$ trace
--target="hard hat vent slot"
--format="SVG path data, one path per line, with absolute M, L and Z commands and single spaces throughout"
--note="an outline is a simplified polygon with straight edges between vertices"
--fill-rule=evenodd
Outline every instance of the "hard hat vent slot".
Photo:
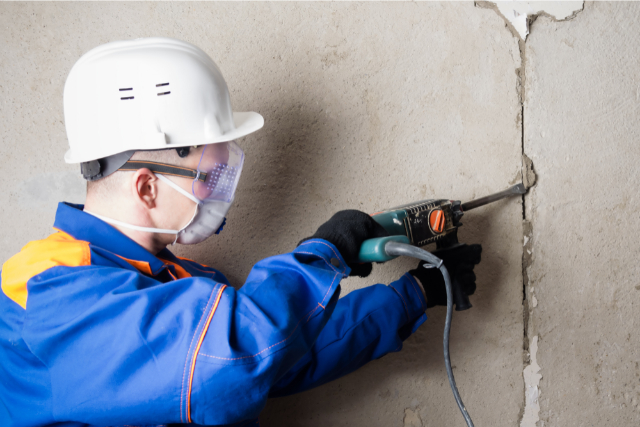
M 163 92 L 157 93 L 157 96 L 161 96 L 170 94 L 172 92 L 168 91 L 167 92 Z M 169 85 L 168 81 L 167 83 L 164 83 L 156 84 L 156 87 L 160 87 L 167 86 Z
M 119 91 L 129 91 L 133 90 L 133 88 L 120 88 Z M 127 100 L 134 99 L 134 97 L 132 96 L 128 97 L 121 97 L 121 100 Z

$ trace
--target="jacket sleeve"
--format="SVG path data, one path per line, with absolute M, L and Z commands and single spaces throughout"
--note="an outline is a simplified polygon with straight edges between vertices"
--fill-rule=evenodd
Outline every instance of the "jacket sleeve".
M 229 424 L 256 417 L 264 407 L 270 388 L 310 349 L 334 310 L 339 294 L 339 281 L 350 272 L 336 248 L 322 240 L 312 240 L 299 247 L 292 253 L 265 259 L 254 266 L 245 284 L 239 291 L 207 278 L 188 278 L 162 283 L 131 270 L 109 267 L 54 267 L 30 280 L 28 309 L 23 329 L 23 340 L 48 369 L 53 397 L 53 416 L 56 421 L 73 421 L 96 425 L 194 423 L 205 425 Z
M 381 357 L 390 352 L 398 351 L 402 348 L 402 344 L 426 319 L 426 300 L 415 279 L 408 273 L 388 286 L 380 284 L 353 291 L 339 300 L 333 313 L 310 351 L 273 386 L 269 397 L 283 396 L 307 390 L 338 378 L 352 372 L 370 361 Z

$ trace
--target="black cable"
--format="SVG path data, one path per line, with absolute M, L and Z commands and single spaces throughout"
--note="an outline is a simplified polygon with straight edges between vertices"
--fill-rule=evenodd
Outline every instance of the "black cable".
M 452 288 L 449 274 L 441 259 L 427 251 L 412 245 L 395 242 L 388 242 L 385 246 L 385 252 L 391 256 L 410 256 L 424 261 L 439 269 L 442 274 L 444 279 L 447 297 L 447 310 L 445 322 L 443 344 L 445 365 L 450 385 L 455 399 L 468 427 L 475 427 L 465 407 L 459 394 L 455 381 L 451 366 L 449 348 L 449 341 L 453 307 L 453 301 Z

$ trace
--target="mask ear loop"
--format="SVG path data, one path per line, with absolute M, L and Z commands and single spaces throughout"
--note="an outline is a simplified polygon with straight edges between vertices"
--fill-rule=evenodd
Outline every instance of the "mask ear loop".
M 194 196 L 195 195 L 190 194 L 175 183 L 166 177 L 161 174 L 155 174 L 158 178 L 166 183 L 174 189 L 190 199 L 196 203 L 196 206 L 192 217 L 189 222 L 178 231 L 174 240 L 171 244 L 172 246 L 176 244 L 180 234 L 182 232 L 194 221 L 198 212 L 200 206 L 204 203 Z
M 165 182 L 174 189 L 196 203 L 196 206 L 193 215 L 187 224 L 179 230 L 160 229 L 140 226 L 130 224 L 110 218 L 85 210 L 83 211 L 107 223 L 138 231 L 167 234 L 173 234 L 176 236 L 171 245 L 175 245 L 179 237 L 179 234 L 187 228 L 195 219 L 199 208 L 204 203 L 193 196 L 173 182 L 160 174 L 155 174 L 159 179 Z
M 174 240 L 171 244 L 172 246 L 176 244 L 178 239 L 180 235 L 195 219 L 197 215 L 200 205 L 201 204 L 197 204 L 195 208 L 194 213 L 190 221 L 176 233 L 176 236 Z
M 168 234 L 173 234 L 177 235 L 180 230 L 159 229 L 134 225 L 130 224 L 110 218 L 91 212 L 85 209 L 84 212 L 93 216 L 107 223 L 138 231 L 157 233 Z
M 159 173 L 155 174 L 155 176 L 166 183 L 174 189 L 182 194 L 200 206 L 203 202 L 188 192 L 172 181 L 168 178 Z

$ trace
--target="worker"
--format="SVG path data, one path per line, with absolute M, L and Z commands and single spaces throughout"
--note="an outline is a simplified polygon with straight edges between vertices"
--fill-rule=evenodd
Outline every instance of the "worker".
M 258 425 L 258 417 L 268 398 L 301 392 L 346 375 L 366 363 L 402 348 L 402 344 L 426 319 L 425 308 L 446 303 L 443 283 L 436 271 L 420 267 L 388 285 L 367 286 L 339 299 L 341 280 L 350 275 L 368 276 L 373 266 L 355 262 L 362 241 L 387 234 L 369 215 L 355 210 L 340 211 L 288 253 L 258 261 L 239 290 L 235 290 L 219 270 L 175 255 L 166 248 L 173 244 L 196 244 L 221 231 L 244 165 L 244 152 L 234 141 L 263 127 L 263 118 L 255 112 L 232 112 L 228 88 L 217 65 L 200 49 L 185 42 L 163 37 L 105 43 L 82 56 L 71 70 L 64 88 L 65 123 L 70 147 L 64 157 L 67 163 L 79 163 L 88 185 L 85 205 L 59 203 L 51 236 L 30 243 L 3 265 L 1 274 L 0 317 L 0 426 L 87 426 L 194 424 L 201 425 Z M 471 294 L 475 288 L 474 265 L 480 261 L 480 245 L 469 245 L 448 261 L 453 276 Z

